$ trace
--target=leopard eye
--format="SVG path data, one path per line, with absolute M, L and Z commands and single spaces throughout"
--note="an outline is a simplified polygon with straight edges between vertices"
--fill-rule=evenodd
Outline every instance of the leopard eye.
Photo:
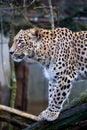
M 24 46 L 24 42 L 21 38 L 21 40 L 19 40 L 18 47 L 21 47 L 19 46 L 23 47 Z
M 22 43 L 18 43 L 18 47 L 20 47 Z

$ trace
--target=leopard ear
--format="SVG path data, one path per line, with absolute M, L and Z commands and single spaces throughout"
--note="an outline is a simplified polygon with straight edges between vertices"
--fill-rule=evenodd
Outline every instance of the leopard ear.
M 31 36 L 32 38 L 36 38 L 38 41 L 41 37 L 41 34 L 39 28 L 32 28 L 34 29 L 30 29 Z
M 23 30 L 22 28 L 19 32 L 21 32 L 19 33 L 23 32 Z

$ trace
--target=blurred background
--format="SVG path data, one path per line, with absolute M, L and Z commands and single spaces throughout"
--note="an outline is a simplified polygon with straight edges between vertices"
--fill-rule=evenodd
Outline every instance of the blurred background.
M 87 0 L 35 0 L 0 0 L 0 104 L 1 104 L 25 111 L 25 112 L 30 113 L 37 115 L 43 110 L 45 109 L 47 105 L 48 91 L 48 86 L 47 88 L 48 83 L 47 79 L 44 77 L 42 68 L 37 64 L 30 64 L 24 61 L 23 61 L 19 63 L 14 62 L 9 55 L 9 49 L 13 43 L 13 39 L 20 29 L 27 29 L 32 27 L 35 26 L 43 28 L 50 29 L 58 27 L 66 27 L 72 30 L 72 31 L 76 31 L 87 30 Z M 87 88 L 87 82 L 86 80 L 82 80 L 75 83 L 74 83 L 72 91 L 69 98 L 68 105 L 73 99 L 74 98 L 78 98 L 78 97 L 82 91 L 83 93 Z M 0 122 L 0 130 L 7 130 L 7 129 L 11 130 L 13 129 L 9 129 L 7 124 L 2 122 Z M 51 4 L 52 6 L 52 13 L 51 10 Z M 18 129 L 14 128 L 12 128 L 16 130 Z

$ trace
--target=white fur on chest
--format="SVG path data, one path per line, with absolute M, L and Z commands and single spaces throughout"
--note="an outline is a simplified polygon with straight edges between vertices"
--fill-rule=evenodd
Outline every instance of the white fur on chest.
M 45 76 L 48 80 L 53 79 L 53 73 L 51 69 L 48 69 L 44 68 L 44 74 Z

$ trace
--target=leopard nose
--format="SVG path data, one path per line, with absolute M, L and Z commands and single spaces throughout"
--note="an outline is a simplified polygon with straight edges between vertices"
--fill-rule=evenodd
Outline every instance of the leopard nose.
M 15 51 L 11 51 L 10 49 L 9 53 L 12 55 L 14 52 Z
M 16 47 L 12 46 L 9 51 L 10 54 L 12 55 L 14 53 L 15 49 L 15 48 Z

